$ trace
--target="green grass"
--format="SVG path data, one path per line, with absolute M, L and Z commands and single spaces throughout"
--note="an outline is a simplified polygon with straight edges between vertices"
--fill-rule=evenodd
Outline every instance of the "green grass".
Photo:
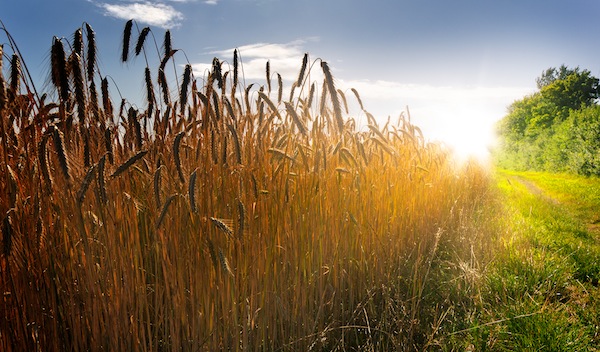
M 504 204 L 505 232 L 502 240 L 504 248 L 490 267 L 482 287 L 481 303 L 477 309 L 477 318 L 468 330 L 460 334 L 464 342 L 477 350 L 520 351 L 595 351 L 600 340 L 600 294 L 598 288 L 598 280 L 600 276 L 600 245 L 598 236 L 588 229 L 587 224 L 593 209 L 600 207 L 598 180 L 574 176 L 539 173 L 522 173 L 499 171 L 496 176 L 498 187 Z

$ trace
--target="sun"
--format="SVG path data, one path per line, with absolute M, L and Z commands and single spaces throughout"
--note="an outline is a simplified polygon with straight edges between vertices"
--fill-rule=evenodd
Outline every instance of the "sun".
M 489 160 L 490 156 L 490 151 L 494 144 L 496 139 L 494 131 L 494 121 L 488 118 L 483 118 L 480 111 L 474 111 L 471 113 L 464 113 L 449 117 L 450 123 L 439 124 L 432 132 L 432 137 L 450 149 L 458 159 L 462 161 L 470 159 L 475 159 L 484 162 Z

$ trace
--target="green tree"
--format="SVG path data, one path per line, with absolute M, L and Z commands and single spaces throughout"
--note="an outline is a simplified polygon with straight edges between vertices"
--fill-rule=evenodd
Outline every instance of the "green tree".
M 582 70 L 578 67 L 571 69 L 563 65 L 558 68 L 550 68 L 545 71 L 536 80 L 538 91 L 515 102 L 508 107 L 508 114 L 498 123 L 498 134 L 500 138 L 500 153 L 497 153 L 502 166 L 520 169 L 541 169 L 557 171 L 565 168 L 568 162 L 574 162 L 571 155 L 579 147 L 572 144 L 576 139 L 564 122 L 575 112 L 596 106 L 599 95 L 599 79 L 592 76 L 589 70 Z M 591 163 L 588 169 L 595 169 L 591 152 L 578 152 L 585 155 L 586 162 Z M 583 121 L 592 117 L 585 117 L 569 122 L 581 125 Z M 583 173 L 583 167 L 570 167 Z M 590 127 L 592 132 L 587 132 L 588 140 L 595 130 Z M 585 116 L 593 116 L 589 113 Z M 585 171 L 591 173 L 595 171 Z

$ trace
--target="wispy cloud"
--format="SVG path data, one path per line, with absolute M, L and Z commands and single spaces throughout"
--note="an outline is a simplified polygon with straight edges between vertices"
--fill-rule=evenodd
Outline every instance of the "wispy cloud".
M 119 4 L 100 3 L 97 5 L 105 11 L 105 15 L 125 20 L 133 19 L 141 23 L 164 28 L 170 28 L 178 26 L 184 17 L 183 14 L 171 6 L 163 3 L 141 2 L 137 2 L 133 3 Z
M 244 78 L 251 81 L 264 80 L 266 63 L 270 61 L 271 72 L 281 74 L 284 79 L 291 80 L 295 79 L 300 69 L 304 53 L 303 46 L 307 41 L 311 41 L 318 40 L 318 38 L 307 38 L 309 39 L 298 40 L 283 44 L 271 43 L 256 43 L 241 46 L 237 48 L 242 61 Z M 223 60 L 232 61 L 233 53 L 235 48 L 211 51 L 209 54 L 219 57 Z M 209 63 L 194 63 L 193 67 L 196 75 L 202 75 L 213 66 Z
M 203 2 L 206 4 L 212 5 L 216 5 L 217 4 L 219 0 L 207 0 Z

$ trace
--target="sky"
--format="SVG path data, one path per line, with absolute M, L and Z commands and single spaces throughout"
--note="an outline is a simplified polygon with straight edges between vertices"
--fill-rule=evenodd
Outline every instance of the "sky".
M 174 48 L 180 49 L 175 58 L 178 65 L 192 63 L 196 78 L 201 78 L 214 56 L 230 64 L 235 48 L 239 50 L 243 65 L 244 83 L 265 84 L 265 64 L 269 60 L 272 72 L 280 72 L 288 88 L 297 77 L 304 53 L 308 53 L 312 63 L 319 58 L 329 63 L 337 86 L 351 98 L 350 88 L 355 88 L 360 94 L 366 109 L 384 123 L 389 116 L 394 121 L 402 113 L 410 113 L 411 121 L 422 129 L 429 140 L 442 142 L 463 155 L 485 156 L 493 141 L 494 124 L 507 114 L 508 105 L 536 91 L 535 78 L 548 68 L 565 65 L 589 70 L 596 77 L 600 76 L 600 28 L 597 24 L 600 17 L 600 0 L 277 0 L 0 0 L 0 20 L 16 42 L 37 87 L 48 87 L 50 65 L 49 54 L 53 36 L 71 39 L 75 30 L 88 22 L 96 33 L 101 74 L 110 76 L 119 93 L 131 101 L 143 101 L 145 60 L 140 56 L 126 63 L 119 62 L 122 34 L 126 20 L 134 19 L 138 29 L 149 26 L 160 48 L 166 28 L 171 31 Z M 151 67 L 159 67 L 157 50 L 147 46 L 147 55 Z M 349 112 L 360 123 L 367 124 L 365 114 L 356 108 Z M 6 35 L 0 32 L 0 44 L 7 43 Z

